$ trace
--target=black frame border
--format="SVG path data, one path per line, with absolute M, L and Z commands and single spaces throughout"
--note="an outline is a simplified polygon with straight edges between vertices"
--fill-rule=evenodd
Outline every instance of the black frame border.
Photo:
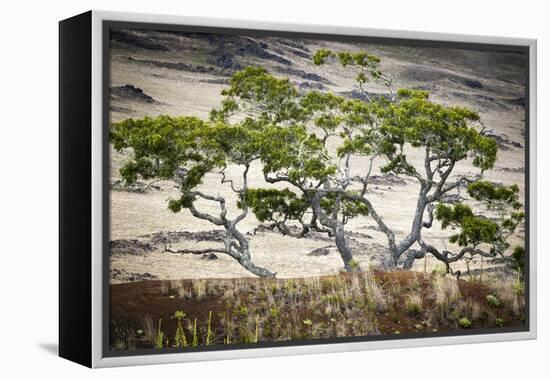
M 59 356 L 91 368 L 92 364 L 92 272 L 91 266 L 92 250 L 92 136 L 92 25 L 92 11 L 84 13 L 59 22 L 59 263 Z

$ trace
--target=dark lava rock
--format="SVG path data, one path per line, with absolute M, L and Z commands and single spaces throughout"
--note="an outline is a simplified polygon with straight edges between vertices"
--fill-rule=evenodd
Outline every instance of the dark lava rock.
M 111 96 L 113 96 L 131 100 L 135 100 L 144 102 L 153 103 L 155 102 L 154 98 L 144 93 L 142 89 L 129 84 L 123 85 L 125 86 L 111 87 L 110 90 Z
M 507 136 L 502 134 L 500 134 L 493 130 L 488 130 L 483 133 L 483 134 L 488 137 L 493 138 L 501 149 L 506 150 L 511 146 L 519 148 L 522 148 L 523 146 L 520 142 L 514 141 Z
M 311 56 L 307 53 L 300 50 L 290 49 L 290 52 L 295 55 L 302 58 L 309 59 L 310 57 Z
M 165 244 L 176 243 L 182 240 L 190 240 L 198 242 L 205 241 L 219 241 L 223 242 L 225 236 L 225 232 L 221 230 L 211 230 L 209 231 L 200 231 L 196 232 L 184 231 L 179 231 L 159 232 L 147 235 L 139 236 L 149 238 L 150 242 L 155 245 L 158 244 Z
M 368 182 L 375 185 L 390 186 L 403 186 L 407 184 L 406 180 L 400 177 L 396 176 L 392 174 L 387 174 L 389 175 L 374 175 L 369 177 Z
M 518 97 L 520 98 L 516 98 L 508 100 L 509 103 L 513 105 L 521 106 L 525 107 L 526 103 L 526 101 L 525 97 Z
M 208 254 L 202 255 L 201 258 L 203 260 L 209 260 L 207 261 L 217 260 L 218 258 L 215 253 L 210 253 Z
M 120 43 L 137 47 L 147 50 L 158 51 L 167 51 L 171 50 L 167 47 L 146 37 L 140 36 L 136 34 L 122 30 L 110 30 L 110 40 L 115 41 Z
M 439 202 L 448 204 L 452 204 L 461 203 L 465 199 L 458 194 L 453 194 L 451 195 L 443 195 L 439 200 Z
M 258 43 L 251 39 L 247 38 L 241 38 L 241 42 L 239 47 L 237 48 L 236 52 L 240 54 L 246 56 L 251 55 L 265 60 L 269 60 L 285 65 L 291 65 L 292 63 L 287 59 L 280 56 L 267 51 L 268 45 L 262 42 Z
M 468 87 L 474 89 L 479 89 L 483 88 L 483 87 L 482 83 L 477 80 L 468 79 L 464 79 L 463 83 Z
M 175 70 L 191 72 L 196 73 L 207 74 L 219 76 L 230 76 L 232 73 L 232 71 L 209 66 L 196 65 L 192 65 L 181 62 L 171 62 L 155 60 L 150 60 L 146 59 L 144 60 L 136 59 L 131 57 L 127 57 L 127 61 L 138 64 L 146 64 L 158 67 Z
M 285 65 L 292 65 L 291 61 L 283 57 L 268 51 L 269 45 L 264 42 L 258 42 L 253 39 L 246 37 L 231 35 L 209 34 L 208 39 L 209 45 L 216 46 L 217 54 L 235 54 L 250 57 L 256 57 L 261 59 L 273 61 Z
M 312 251 L 307 254 L 309 256 L 325 256 L 329 254 L 331 246 L 326 246 L 324 247 L 318 248 Z
M 340 94 L 346 97 L 353 99 L 357 99 L 366 102 L 368 102 L 374 99 L 386 98 L 386 99 L 390 100 L 391 98 L 390 94 L 388 93 L 363 92 L 358 90 L 351 90 L 353 91 L 341 92 L 340 93 Z
M 305 52 L 310 52 L 310 51 L 303 43 L 298 41 L 294 39 L 279 38 L 278 40 L 277 38 L 277 42 L 281 44 L 292 48 L 295 49 L 301 50 Z
M 149 185 L 144 183 L 140 181 L 137 181 L 131 184 L 129 184 L 122 180 L 115 180 L 111 185 L 111 190 L 116 191 L 121 191 L 135 193 L 146 193 L 152 190 L 160 191 L 161 187 L 154 185 Z
M 225 69 L 229 69 L 238 70 L 242 68 L 238 63 L 234 62 L 233 55 L 224 53 L 219 51 L 213 53 L 208 57 L 207 61 L 211 64 L 219 67 Z
M 318 90 L 322 90 L 326 89 L 325 85 L 319 82 L 302 82 L 298 84 L 298 88 L 306 90 L 311 90 L 313 89 Z
M 305 80 L 319 82 L 325 84 L 333 84 L 329 80 L 321 76 L 314 73 L 307 72 L 299 69 L 295 69 L 288 67 L 279 67 L 281 68 L 276 68 L 278 72 L 288 75 L 299 77 Z
M 151 244 L 143 242 L 139 240 L 135 239 L 120 239 L 118 240 L 113 240 L 109 242 L 110 247 L 110 251 L 111 255 L 119 255 L 123 254 L 138 255 L 143 255 L 146 253 L 154 250 L 154 248 Z
M 497 170 L 509 173 L 523 173 L 525 172 L 525 168 L 523 167 L 510 168 L 508 167 L 503 167 L 501 168 L 497 168 Z
M 152 274 L 147 272 L 141 273 L 136 273 L 128 272 L 123 269 L 111 269 L 110 273 L 111 279 L 117 279 L 123 281 L 131 281 L 129 282 L 142 281 L 153 280 L 158 279 L 158 276 Z
M 213 84 L 220 84 L 227 85 L 229 84 L 229 80 L 226 78 L 217 78 L 213 79 L 201 79 L 200 81 L 204 83 Z

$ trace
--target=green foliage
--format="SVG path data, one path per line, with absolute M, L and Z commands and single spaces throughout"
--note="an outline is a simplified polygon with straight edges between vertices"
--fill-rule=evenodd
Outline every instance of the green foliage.
M 290 82 L 288 78 L 282 79 L 277 78 L 267 72 L 264 68 L 258 67 L 247 67 L 242 70 L 238 71 L 232 76 L 229 88 L 223 90 L 221 93 L 224 98 L 221 109 L 213 109 L 210 115 L 210 120 L 226 122 L 230 116 L 239 111 L 244 111 L 256 121 L 263 123 L 276 123 L 300 118 L 299 109 L 295 100 L 298 93 L 294 85 Z
M 197 329 L 197 320 L 195 317 L 193 325 L 193 333 L 192 342 L 192 346 L 198 346 L 199 343 Z
M 378 68 L 380 61 L 379 57 L 371 55 L 364 51 L 354 52 L 343 51 L 335 53 L 327 49 L 320 49 L 315 52 L 313 59 L 314 65 L 321 65 L 325 63 L 329 57 L 336 57 L 340 64 L 344 67 L 351 66 L 355 66 L 361 69 L 357 77 L 357 82 L 364 83 L 368 81 L 367 76 L 367 72 L 372 78 L 377 79 L 381 77 L 382 73 Z
M 176 311 L 175 310 L 174 318 L 180 321 L 184 319 L 186 315 L 183 311 L 178 311 L 180 310 Z
M 180 212 L 183 208 L 187 208 L 191 207 L 191 206 L 195 200 L 196 197 L 192 195 L 187 194 L 183 193 L 178 199 L 172 199 L 168 200 L 168 209 L 173 212 L 176 213 Z
M 407 312 L 411 315 L 414 316 L 418 316 L 420 313 L 421 315 L 422 309 L 421 304 L 417 302 L 409 300 L 408 299 L 405 303 L 405 307 Z
M 359 263 L 356 260 L 352 259 L 349 261 L 349 265 L 354 271 L 360 267 Z
M 146 179 L 156 178 L 167 179 L 172 178 L 175 170 L 184 162 L 191 161 L 198 162 L 202 160 L 201 156 L 197 155 L 197 141 L 201 132 L 205 128 L 205 123 L 196 117 L 181 117 L 159 116 L 154 118 L 148 117 L 140 119 L 128 119 L 112 124 L 110 130 L 110 138 L 115 150 L 119 151 L 129 148 L 133 149 L 133 159 L 127 162 L 120 170 L 121 175 L 127 182 L 132 183 L 140 176 Z
M 407 89 L 400 89 L 398 93 L 397 102 L 388 105 L 380 112 L 383 117 L 382 129 L 394 143 L 400 147 L 398 154 L 388 154 L 390 162 L 384 170 L 399 173 L 410 174 L 414 172 L 401 151 L 406 142 L 414 147 L 428 149 L 431 154 L 447 160 L 449 164 L 472 157 L 474 166 L 484 170 L 492 168 L 496 160 L 497 148 L 496 142 L 491 138 L 483 136 L 470 124 L 479 120 L 479 115 L 475 112 L 464 107 L 440 105 L 430 101 L 427 92 Z
M 495 321 L 495 326 L 499 327 L 503 327 L 504 325 L 504 320 L 501 318 L 496 318 Z
M 155 342 L 155 347 L 158 349 L 160 349 L 164 347 L 165 345 L 165 335 L 161 328 L 162 319 L 159 319 L 159 323 L 158 327 L 157 334 Z
M 214 337 L 214 334 L 212 330 L 212 311 L 209 311 L 209 314 L 207 324 L 207 332 L 205 344 L 207 345 L 211 345 L 213 341 Z
M 283 172 L 284 171 L 290 182 L 298 183 L 304 182 L 308 179 L 315 179 L 320 180 L 330 176 L 336 172 L 336 168 L 331 161 L 322 142 L 313 134 L 309 133 L 306 127 L 299 125 L 285 127 L 277 126 L 269 126 L 263 129 L 262 140 L 260 151 L 260 158 L 264 165 L 263 170 L 265 174 Z
M 496 241 L 498 237 L 498 226 L 494 221 L 487 219 L 475 216 L 469 206 L 460 204 L 456 204 L 452 206 L 441 204 L 436 205 L 435 216 L 441 223 L 443 229 L 449 227 L 456 228 L 460 228 L 460 232 L 451 236 L 450 241 L 464 247 L 471 245 L 476 246 L 482 243 L 492 243 Z
M 469 196 L 481 202 L 485 203 L 488 207 L 490 209 L 500 210 L 506 207 L 510 207 L 516 210 L 521 209 L 521 204 L 519 201 L 519 187 L 515 184 L 508 186 L 500 185 L 484 180 L 480 180 L 468 185 L 467 190 Z
M 321 65 L 325 63 L 326 59 L 332 56 L 333 54 L 330 50 L 326 49 L 320 49 L 315 52 L 315 53 L 313 57 L 313 61 L 315 65 Z
M 521 246 L 516 246 L 511 256 L 514 261 L 514 269 L 518 271 L 518 272 L 522 274 L 524 273 L 525 265 L 525 249 Z
M 258 220 L 262 222 L 266 221 L 287 220 L 301 220 L 308 207 L 308 203 L 303 198 L 299 197 L 293 192 L 288 189 L 279 190 L 277 189 L 248 189 L 244 197 L 247 205 L 253 212 Z M 237 207 L 242 208 L 242 204 L 240 200 Z
M 443 230 L 450 226 L 460 226 L 464 219 L 469 217 L 473 217 L 473 212 L 471 208 L 467 205 L 459 204 L 455 204 L 453 207 L 442 204 L 438 204 L 435 214 L 437 219 L 441 221 Z
M 351 200 L 338 195 L 337 193 L 329 193 L 325 196 L 324 196 L 320 202 L 320 204 L 324 211 L 330 214 L 337 207 L 344 219 L 344 224 L 348 218 L 352 218 L 359 215 L 368 216 L 368 208 L 363 202 Z M 351 196 L 357 193 L 350 191 L 348 192 Z
M 465 328 L 470 328 L 472 324 L 472 323 L 467 317 L 463 317 L 459 319 L 458 322 L 460 326 L 460 327 Z
M 185 347 L 188 345 L 187 340 L 184 329 L 182 323 L 182 322 L 186 315 L 183 311 L 176 311 L 174 315 L 174 317 L 177 321 L 176 332 L 174 338 L 174 346 L 177 347 Z
M 131 119 L 112 124 L 110 135 L 115 150 L 131 149 L 132 153 L 131 157 L 120 169 L 121 176 L 130 184 L 140 177 L 144 179 L 161 179 L 177 181 L 182 193 L 181 198 L 171 199 L 168 203 L 168 208 L 175 213 L 190 207 L 196 198 L 191 191 L 202 183 L 204 176 L 210 172 L 218 171 L 230 164 L 246 165 L 259 158 L 263 145 L 269 143 L 260 127 L 256 125 L 214 123 L 202 121 L 194 117 L 173 117 L 164 115 L 153 118 Z
M 437 264 L 439 265 L 434 266 L 432 270 L 432 274 L 441 276 L 445 276 L 448 272 L 447 273 L 447 269 L 444 265 L 440 264 Z
M 460 229 L 459 233 L 451 236 L 450 241 L 464 247 L 469 246 L 477 247 L 479 244 L 486 243 L 491 245 L 491 253 L 503 252 L 510 247 L 507 239 L 516 230 L 518 225 L 523 222 L 525 215 L 523 211 L 516 211 L 522 206 L 518 199 L 519 188 L 515 185 L 508 186 L 500 185 L 488 181 L 480 180 L 468 185 L 467 190 L 469 195 L 474 199 L 486 205 L 487 209 L 497 212 L 498 218 L 494 220 L 474 214 L 471 208 L 467 205 L 457 204 L 450 206 L 442 204 L 438 204 L 435 211 L 435 216 L 441 223 L 442 228 Z M 522 252 L 520 248 L 517 253 L 516 269 L 520 269 Z
M 500 307 L 501 303 L 498 297 L 497 297 L 494 295 L 490 294 L 486 296 L 486 298 L 487 304 L 492 307 Z

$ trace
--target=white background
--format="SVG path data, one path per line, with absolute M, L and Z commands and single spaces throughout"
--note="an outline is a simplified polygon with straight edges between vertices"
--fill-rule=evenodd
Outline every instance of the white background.
M 24 1 L 2 1 L 0 16 L 0 175 L 0 373 L 3 377 L 34 376 L 79 377 L 83 376 L 182 377 L 330 377 L 348 375 L 368 376 L 477 377 L 548 376 L 548 359 L 550 355 L 548 305 L 547 291 L 550 273 L 544 254 L 549 244 L 545 234 L 547 203 L 541 195 L 548 189 L 549 135 L 547 128 L 550 76 L 545 66 L 550 62 L 550 29 L 546 1 L 418 0 L 356 1 L 243 0 L 171 1 L 156 0 L 92 1 Z M 56 357 L 57 332 L 58 160 L 58 21 L 89 9 L 126 11 L 276 21 L 376 28 L 537 38 L 539 42 L 539 81 L 538 104 L 539 166 L 538 185 L 539 201 L 538 239 L 539 339 L 534 341 L 424 348 L 187 364 L 107 369 L 92 371 Z

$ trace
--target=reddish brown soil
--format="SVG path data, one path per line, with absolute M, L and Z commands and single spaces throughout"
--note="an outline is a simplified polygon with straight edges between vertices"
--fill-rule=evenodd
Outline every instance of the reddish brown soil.
M 200 300 L 180 298 L 177 293 L 169 291 L 162 295 L 162 287 L 170 287 L 169 282 L 157 281 L 144 281 L 110 285 L 110 293 L 111 345 L 115 329 L 135 330 L 144 328 L 144 318 L 150 318 L 156 324 L 162 318 L 162 329 L 168 336 L 175 333 L 176 323 L 173 318 L 175 311 L 184 311 L 188 320 L 197 318 L 200 324 L 205 324 L 211 310 L 215 314 L 224 314 L 228 309 L 221 292 L 217 295 L 208 294 Z M 397 271 L 399 272 L 375 272 L 375 277 L 385 291 L 393 287 L 400 287 L 396 300 L 389 310 L 376 315 L 380 334 L 406 334 L 422 332 L 441 332 L 460 329 L 456 321 L 441 322 L 436 329 L 418 325 L 425 325 L 424 320 L 431 311 L 435 311 L 435 301 L 430 294 L 431 290 L 430 275 L 414 272 Z M 495 327 L 494 321 L 497 317 L 503 319 L 505 327 L 522 326 L 522 320 L 514 317 L 507 308 L 490 308 L 486 302 L 486 296 L 491 293 L 489 287 L 484 284 L 459 280 L 459 287 L 464 300 L 473 300 L 480 304 L 482 315 L 480 321 L 474 322 L 471 328 L 476 329 Z M 407 297 L 413 290 L 413 286 L 419 282 L 424 299 L 423 312 L 415 316 L 408 313 L 404 305 Z M 243 294 L 241 300 L 245 303 L 255 301 L 252 297 L 253 289 L 259 281 L 254 278 L 244 279 L 249 282 L 251 289 L 248 294 Z M 212 318 L 212 329 L 222 332 L 222 328 L 217 319 Z M 184 285 L 191 289 L 193 285 L 191 280 L 184 280 Z M 139 340 L 135 347 L 152 347 L 149 345 L 139 345 Z M 262 279 L 263 284 L 268 279 Z M 323 276 L 321 280 L 329 278 Z M 223 280 L 212 280 L 218 282 Z

